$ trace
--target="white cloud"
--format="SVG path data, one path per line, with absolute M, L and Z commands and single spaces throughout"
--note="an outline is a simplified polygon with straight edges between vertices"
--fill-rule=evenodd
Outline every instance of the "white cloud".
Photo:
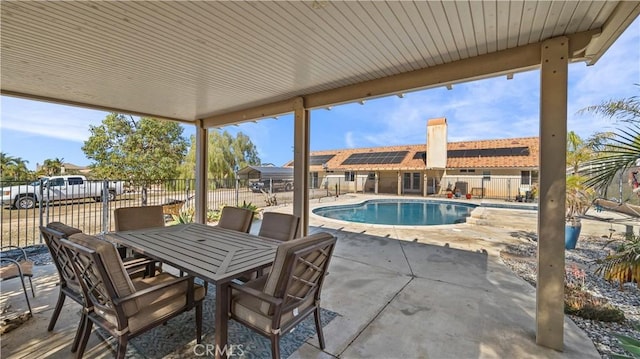
M 99 125 L 108 113 L 79 108 L 31 101 L 21 99 L 2 97 L 2 112 L 0 128 L 4 130 L 10 130 L 81 143 L 89 138 L 89 125 Z
M 356 145 L 353 138 L 353 132 L 349 131 L 345 133 L 345 143 L 347 148 L 355 148 L 356 146 Z

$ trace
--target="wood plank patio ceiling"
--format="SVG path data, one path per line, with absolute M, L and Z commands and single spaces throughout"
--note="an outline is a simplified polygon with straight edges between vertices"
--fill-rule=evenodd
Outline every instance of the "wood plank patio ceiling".
M 437 69 L 441 66 L 539 42 L 549 38 L 594 30 L 603 34 L 595 43 L 595 48 L 576 56 L 589 56 L 593 63 L 640 12 L 638 2 L 624 3 L 613 1 L 527 1 L 331 2 L 327 1 L 289 2 L 114 2 L 3 2 L 1 9 L 1 88 L 3 94 L 186 121 L 192 121 L 333 90 L 426 69 Z M 252 117 L 262 117 L 259 111 Z

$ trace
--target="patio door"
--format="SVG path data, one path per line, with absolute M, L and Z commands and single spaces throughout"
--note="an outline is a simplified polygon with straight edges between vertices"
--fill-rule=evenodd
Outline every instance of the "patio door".
M 417 172 L 412 173 L 403 173 L 403 193 L 419 193 L 421 189 L 421 173 Z

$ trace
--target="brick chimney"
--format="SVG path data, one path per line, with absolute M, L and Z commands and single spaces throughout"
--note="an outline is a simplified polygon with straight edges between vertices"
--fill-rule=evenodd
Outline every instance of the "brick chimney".
M 427 127 L 426 159 L 426 167 L 429 169 L 445 169 L 447 164 L 447 123 L 446 118 L 437 118 L 428 120 Z

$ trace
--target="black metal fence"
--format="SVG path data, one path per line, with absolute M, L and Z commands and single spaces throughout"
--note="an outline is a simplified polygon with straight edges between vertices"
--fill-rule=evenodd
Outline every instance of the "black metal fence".
M 173 216 L 181 213 L 194 214 L 195 180 L 189 179 L 167 180 L 155 183 L 142 184 L 131 181 L 91 181 L 69 177 L 58 182 L 37 181 L 29 183 L 1 181 L 3 201 L 0 213 L 0 244 L 4 246 L 11 245 L 23 247 L 43 243 L 39 231 L 39 226 L 56 220 L 81 229 L 86 233 L 94 234 L 114 230 L 112 215 L 115 208 L 149 205 L 163 205 L 167 220 L 171 222 Z M 210 214 L 225 205 L 252 205 L 260 208 L 269 205 L 287 205 L 293 202 L 293 186 L 269 186 L 259 189 L 251 186 L 253 180 L 211 179 L 208 183 L 207 204 Z M 318 198 L 328 196 L 335 196 L 335 192 L 322 189 L 310 189 L 310 198 Z
M 166 180 L 158 183 L 144 184 L 131 181 L 90 181 L 77 179 L 47 183 L 40 181 L 25 183 L 1 182 L 3 201 L 0 213 L 0 246 L 12 245 L 22 247 L 42 243 L 38 227 L 54 221 L 59 221 L 81 229 L 86 233 L 94 234 L 114 230 L 112 215 L 115 208 L 148 205 L 163 205 L 168 222 L 172 220 L 172 215 L 183 213 L 194 214 L 195 179 Z M 293 203 L 293 185 L 265 186 L 257 187 L 252 185 L 255 180 L 228 180 L 212 179 L 208 181 L 207 204 L 209 211 L 207 218 L 214 218 L 214 212 L 224 205 L 252 205 L 260 208 L 272 205 L 289 205 Z M 448 183 L 475 198 L 487 198 L 511 201 L 526 197 L 527 187 L 512 179 L 495 178 L 480 180 L 458 176 L 444 177 L 438 187 L 438 191 L 430 191 L 437 196 L 445 196 Z M 332 181 L 310 182 L 309 199 L 333 197 L 350 193 L 373 193 L 373 187 L 339 179 Z M 620 193 L 621 197 L 633 204 L 640 204 L 640 197 L 622 184 L 613 184 L 610 193 Z M 403 184 L 398 181 L 393 188 L 381 188 L 379 194 L 398 194 L 398 186 Z M 423 191 L 407 191 L 402 187 L 399 194 L 421 196 Z

